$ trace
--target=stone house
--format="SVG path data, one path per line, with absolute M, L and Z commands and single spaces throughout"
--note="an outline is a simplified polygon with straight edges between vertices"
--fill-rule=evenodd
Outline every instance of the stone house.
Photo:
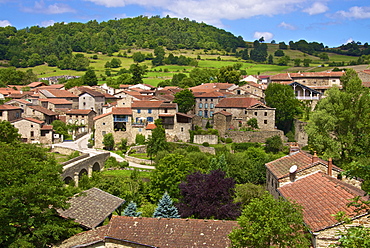
M 36 105 L 32 105 L 30 106 L 26 106 L 26 107 L 23 114 L 24 117 L 34 118 L 39 120 L 44 121 L 48 124 L 51 124 L 54 120 L 58 119 L 58 115 L 57 113 L 53 111 L 48 109 L 41 106 Z
M 238 227 L 237 221 L 213 220 L 191 219 L 169 218 L 128 217 L 126 216 L 113 216 L 108 225 L 82 233 L 76 235 L 64 241 L 56 247 L 62 248 L 73 247 L 109 247 L 124 248 L 133 247 L 137 248 L 142 247 L 167 247 L 171 248 L 190 247 L 207 247 L 222 248 L 231 247 L 231 243 L 228 235 L 233 229 Z
M 61 90 L 49 89 L 47 90 L 40 90 L 38 91 L 40 100 L 41 99 L 46 99 L 50 98 L 55 99 L 64 99 L 69 101 L 72 102 L 72 108 L 74 109 L 78 109 L 79 103 L 79 97 L 76 95 L 66 90 Z
M 299 150 L 298 146 L 292 146 L 290 154 L 266 164 L 267 190 L 276 197 L 281 196 L 288 200 L 293 201 L 299 204 L 303 207 L 303 215 L 305 223 L 309 228 L 312 235 L 312 241 L 313 247 L 328 247 L 339 239 L 338 230 L 344 230 L 345 225 L 335 219 L 334 215 L 341 211 L 354 220 L 352 224 L 345 226 L 356 226 L 360 224 L 370 227 L 370 219 L 367 217 L 369 213 L 365 211 L 356 212 L 355 206 L 347 207 L 353 198 L 360 197 L 364 200 L 370 199 L 360 188 L 361 181 L 354 179 L 342 178 L 341 174 L 342 170 L 334 165 L 331 160 L 325 161 L 317 157 L 316 154 L 312 155 Z
M 11 105 L 17 107 L 21 107 L 19 108 L 25 109 L 26 106 L 29 106 L 33 104 L 30 101 L 22 99 L 13 99 L 5 103 L 6 104 Z
M 193 94 L 195 98 L 196 103 L 194 109 L 194 114 L 195 114 L 201 117 L 207 118 L 211 118 L 216 110 L 215 111 L 215 106 L 219 103 L 220 99 L 224 98 L 224 94 L 220 92 L 216 91 L 211 91 L 207 92 L 193 92 Z
M 55 99 L 50 98 L 46 99 L 39 99 L 40 104 L 39 105 L 45 108 L 55 112 L 56 111 L 58 111 L 66 109 L 72 109 L 73 104 L 72 102 L 65 99 Z
M 32 118 L 22 118 L 15 120 L 11 121 L 11 123 L 14 127 L 18 129 L 18 132 L 21 136 L 22 141 L 28 143 L 33 143 L 52 144 L 53 142 L 53 127 L 50 125 L 45 125 L 45 122 Z
M 288 84 L 293 88 L 296 98 L 299 100 L 305 100 L 318 101 L 323 97 L 323 93 L 320 92 L 305 85 L 301 84 L 297 82 L 292 82 L 294 83 Z
M 93 120 L 96 115 L 96 111 L 89 109 L 71 109 L 66 112 L 66 123 L 69 124 L 75 124 L 80 126 L 78 130 L 77 129 L 77 133 L 90 132 L 93 130 L 94 122 Z
M 108 133 L 112 133 L 116 142 L 119 142 L 122 138 L 126 138 L 129 143 L 134 143 L 137 134 L 141 134 L 147 137 L 151 135 L 151 131 L 154 127 L 154 120 L 158 119 L 162 119 L 162 124 L 166 131 L 167 141 L 175 141 L 179 140 L 188 141 L 190 137 L 188 130 L 192 128 L 192 116 L 177 113 L 177 104 L 170 103 L 166 103 L 163 101 L 134 101 L 129 107 L 113 107 L 110 112 L 98 116 L 94 118 L 95 138 L 95 148 L 102 148 L 103 136 Z M 126 102 L 129 105 L 130 101 Z
M 70 89 L 69 90 L 69 91 L 78 96 L 78 109 L 82 109 L 87 110 L 85 109 L 93 110 L 98 114 L 102 114 L 102 110 L 103 106 L 105 103 L 105 98 L 104 94 L 98 91 L 91 89 L 87 87 L 74 87 Z
M 243 95 L 261 100 L 262 99 L 265 97 L 264 92 L 266 88 L 266 85 L 256 83 L 247 81 L 245 85 L 240 86 L 234 90 L 235 94 L 238 95 Z
M 364 86 L 370 82 L 370 70 L 365 70 L 357 72 L 359 77 L 360 78 L 364 85 Z
M 217 123 L 214 118 L 214 125 L 217 127 L 225 126 L 227 129 L 231 128 L 235 128 L 247 126 L 247 121 L 253 118 L 257 119 L 258 126 L 260 130 L 275 130 L 275 108 L 271 108 L 265 105 L 261 102 L 256 99 L 244 97 L 245 98 L 223 98 L 215 107 L 216 112 L 224 111 L 232 115 L 231 122 L 226 125 Z M 215 119 L 218 120 L 219 118 Z
M 337 72 L 329 71 L 324 72 L 313 72 L 283 73 L 274 75 L 270 77 L 270 82 L 273 83 L 290 84 L 294 82 L 307 86 L 324 94 L 326 90 L 334 86 L 341 87 L 341 83 L 340 78 L 344 73 L 343 71 Z
M 5 121 L 12 121 L 21 118 L 23 110 L 19 107 L 6 104 L 2 105 L 0 105 L 0 120 Z

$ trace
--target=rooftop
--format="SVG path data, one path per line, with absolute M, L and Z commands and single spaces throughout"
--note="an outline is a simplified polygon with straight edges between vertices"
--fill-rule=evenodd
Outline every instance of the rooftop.
M 260 104 L 264 105 L 261 102 L 254 98 L 223 98 L 225 99 L 221 99 L 219 103 L 216 106 L 216 108 L 249 108 L 256 104 Z

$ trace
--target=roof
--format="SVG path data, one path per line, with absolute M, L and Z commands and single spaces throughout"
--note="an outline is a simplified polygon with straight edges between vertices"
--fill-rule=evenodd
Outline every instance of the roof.
M 159 108 L 164 101 L 155 101 L 143 100 L 141 101 L 134 101 L 132 104 L 132 108 Z
M 213 89 L 226 90 L 235 84 L 225 83 L 207 83 L 203 84 L 189 88 L 192 90 L 197 90 L 197 91 L 201 89 Z
M 302 178 L 292 183 L 287 184 L 279 188 L 278 191 L 286 198 L 294 201 L 303 206 L 303 215 L 305 223 L 315 232 L 331 227 L 338 224 L 333 215 L 341 211 L 345 212 L 348 216 L 353 217 L 365 213 L 355 213 L 355 206 L 348 207 L 348 205 L 355 196 L 363 196 L 367 193 L 359 189 L 354 186 L 337 179 L 329 176 L 322 172 L 317 172 Z
M 315 78 L 319 77 L 323 78 L 332 77 L 338 78 L 342 76 L 345 73 L 341 71 L 337 72 L 329 71 L 325 71 L 327 72 L 309 72 L 287 73 L 283 73 L 274 75 L 270 77 L 270 80 L 273 81 L 291 81 L 295 78 Z
M 22 110 L 22 108 L 6 104 L 2 105 L 0 105 L 0 110 L 6 111 L 15 110 Z
M 132 115 L 132 111 L 131 108 L 127 107 L 113 107 L 111 111 L 112 112 L 110 112 L 97 116 L 93 119 L 94 121 L 104 117 L 107 116 L 114 114 L 115 115 Z
M 44 102 L 49 102 L 55 105 L 64 104 L 62 105 L 68 104 L 72 104 L 72 102 L 65 99 L 60 99 L 48 98 L 46 99 L 39 99 L 39 101 Z
M 232 114 L 226 111 L 222 111 L 224 110 L 216 112 L 212 115 L 219 114 L 221 114 L 225 116 L 231 116 Z
M 51 84 L 53 85 L 41 86 L 36 89 L 46 89 L 44 90 L 51 89 L 60 89 L 64 88 L 64 84 Z
M 293 82 L 293 83 L 288 84 L 293 87 L 296 86 L 298 86 L 304 89 L 319 95 L 322 95 L 322 93 L 312 88 L 314 87 L 309 87 L 305 85 L 301 84 L 297 82 Z
M 249 108 L 254 105 L 256 104 L 260 104 L 264 105 L 261 102 L 254 98 L 224 98 L 223 100 L 222 98 L 216 106 L 216 108 Z
M 12 105 L 9 103 L 13 102 L 17 102 L 22 103 L 28 105 L 32 105 L 32 103 L 24 99 L 13 99 L 9 101 L 5 104 L 7 104 Z
M 99 97 L 105 97 L 103 96 L 105 95 L 100 92 L 84 87 L 78 87 L 78 91 L 79 90 L 82 92 L 78 95 L 81 96 L 81 95 L 86 93 L 92 95 L 90 96 Z
M 219 247 L 221 248 L 230 247 L 230 241 L 228 237 L 233 228 L 238 226 L 237 221 L 212 220 L 190 219 L 160 218 L 128 217 L 126 216 L 113 216 L 109 225 L 110 227 L 107 236 L 112 238 L 136 243 L 156 247 L 171 247 L 175 248 L 198 247 Z
M 11 121 L 11 123 L 12 123 L 24 120 L 33 122 L 38 124 L 42 124 L 45 122 L 34 118 L 28 117 L 26 118 L 22 118 Z
M 92 112 L 96 112 L 94 110 L 88 109 L 71 109 L 67 112 L 65 113 L 68 115 L 88 115 Z
M 146 126 L 146 130 L 154 130 L 152 129 L 156 128 L 156 125 L 154 123 L 150 123 Z
M 41 130 L 53 130 L 53 126 L 51 125 L 43 125 L 41 128 Z
M 197 91 L 193 92 L 194 97 L 197 98 L 217 98 L 222 97 L 226 94 L 223 94 L 223 93 L 213 90 L 209 91 Z
M 56 115 L 58 114 L 53 111 L 48 109 L 41 106 L 35 105 L 31 105 L 33 106 L 29 106 L 29 108 L 33 109 L 42 113 L 50 116 Z
M 124 200 L 120 198 L 110 194 L 97 188 L 93 188 L 83 191 L 82 193 L 77 195 L 69 200 L 70 206 L 67 210 L 57 210 L 62 217 L 75 219 L 76 222 L 85 227 L 90 228 L 95 228 L 101 223 L 116 209 L 124 203 Z
M 46 90 L 40 90 L 41 93 L 48 98 L 78 98 L 78 96 L 66 90 L 53 89 L 50 89 Z
M 32 82 L 26 86 L 33 88 L 38 87 L 44 85 L 44 86 L 47 85 L 43 82 Z
M 328 162 L 319 158 L 317 162 L 313 163 L 312 158 L 313 156 L 303 151 L 298 151 L 288 155 L 275 160 L 270 162 L 266 164 L 267 169 L 278 179 L 280 179 L 289 176 L 289 170 L 291 166 L 295 165 L 299 168 L 297 168 L 297 172 L 307 169 L 318 164 L 319 162 L 327 166 Z M 339 167 L 333 165 L 333 170 L 342 171 Z

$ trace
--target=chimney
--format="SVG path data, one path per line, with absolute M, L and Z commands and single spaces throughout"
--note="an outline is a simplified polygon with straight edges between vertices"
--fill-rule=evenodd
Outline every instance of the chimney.
M 330 176 L 332 176 L 332 170 L 333 166 L 332 162 L 332 158 L 329 158 L 328 161 L 328 166 L 327 170 L 328 168 L 327 174 Z
M 290 155 L 295 152 L 300 151 L 300 149 L 298 143 L 292 142 L 290 144 L 289 156 Z
M 314 163 L 318 162 L 318 158 L 315 150 L 314 153 L 314 154 L 312 158 L 312 163 Z

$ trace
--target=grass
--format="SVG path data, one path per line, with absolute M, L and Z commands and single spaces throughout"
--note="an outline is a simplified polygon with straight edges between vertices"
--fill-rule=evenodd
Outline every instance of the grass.
M 61 163 L 65 162 L 69 160 L 68 157 L 68 155 L 64 155 L 59 153 L 51 153 L 53 154 L 55 159 L 57 162 L 57 163 Z
M 129 155 L 136 158 L 150 160 L 150 157 L 148 157 L 147 153 L 134 153 Z
M 115 177 L 127 178 L 130 177 L 133 172 L 133 170 L 106 170 L 101 172 L 103 173 L 101 174 L 105 175 Z M 151 174 L 151 172 L 143 171 L 138 171 L 140 179 L 141 178 L 149 178 Z

